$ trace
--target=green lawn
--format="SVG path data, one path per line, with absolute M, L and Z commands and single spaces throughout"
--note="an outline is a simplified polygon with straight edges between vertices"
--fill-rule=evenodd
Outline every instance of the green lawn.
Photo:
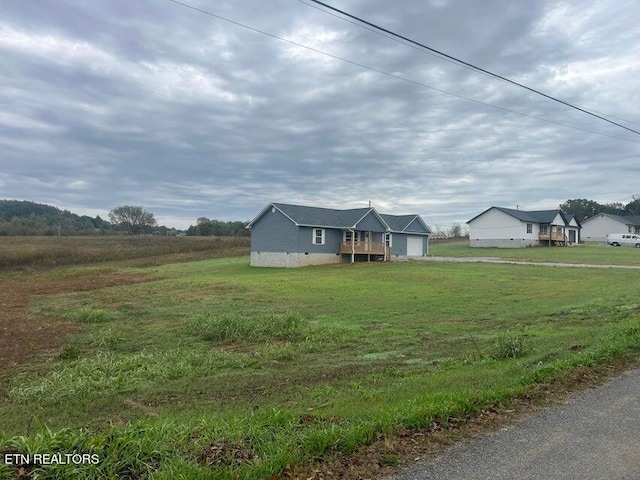
M 443 420 L 476 412 L 533 388 L 536 383 L 549 381 L 578 366 L 605 363 L 620 355 L 636 354 L 640 347 L 640 271 L 555 268 L 499 264 L 381 263 L 311 267 L 290 270 L 249 268 L 247 257 L 174 264 L 148 268 L 119 268 L 118 273 L 146 273 L 155 280 L 140 284 L 33 298 L 32 312 L 59 316 L 81 323 L 85 328 L 59 353 L 18 371 L 5 387 L 7 394 L 0 404 L 0 447 L 12 446 L 22 452 L 75 452 L 99 454 L 100 464 L 80 467 L 66 466 L 41 471 L 44 475 L 74 478 L 79 476 L 175 478 L 269 478 L 296 463 L 347 453 L 383 433 L 392 433 L 400 428 L 427 427 L 435 419 Z M 517 250 L 567 256 L 574 252 L 598 252 L 598 247 Z M 465 251 L 461 245 L 433 245 L 432 254 L 451 255 Z M 601 249 L 611 255 L 640 254 L 633 249 Z M 12 469 L 0 466 L 0 474 L 13 475 Z
M 494 257 L 511 260 L 542 262 L 550 262 L 596 264 L 627 265 L 640 266 L 640 250 L 632 247 L 615 247 L 599 244 L 586 244 L 564 247 L 539 247 L 517 248 L 471 248 L 468 241 L 452 242 L 434 243 L 430 245 L 429 254 L 435 256 L 466 257 Z

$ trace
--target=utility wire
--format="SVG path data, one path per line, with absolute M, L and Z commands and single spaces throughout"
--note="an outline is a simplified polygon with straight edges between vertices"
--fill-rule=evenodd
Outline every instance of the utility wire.
M 494 73 L 445 53 L 387 29 L 371 22 L 327 4 L 319 0 L 308 0 L 314 3 L 341 14 L 390 35 L 425 49 L 457 63 L 525 89 L 551 100 L 582 112 L 619 127 L 634 133 L 640 135 L 640 131 L 634 130 L 597 114 L 532 88 L 503 76 Z
M 326 14 L 334 17 L 358 27 L 393 41 L 397 43 L 411 48 L 422 53 L 430 55 L 441 60 L 467 69 L 471 71 L 478 72 L 469 66 L 462 65 L 458 62 L 448 59 L 424 49 L 409 43 L 407 43 L 395 37 L 384 33 L 357 22 L 349 20 L 349 19 L 309 3 L 304 0 L 296 0 L 299 2 Z
M 465 100 L 481 105 L 555 125 L 573 129 L 575 130 L 633 143 L 640 143 L 632 139 L 610 135 L 595 131 L 586 129 L 520 112 L 496 105 L 485 102 L 469 97 L 434 87 L 430 85 L 413 80 L 333 54 L 276 35 L 253 27 L 177 0 L 166 0 L 172 3 L 232 24 L 252 31 L 316 53 L 324 55 L 337 60 L 402 81 L 424 88 Z
M 345 17 L 324 9 L 305 0 L 296 0 L 299 2 L 317 10 L 325 14 L 330 15 L 343 21 L 383 37 L 405 46 L 409 47 L 424 54 L 426 54 L 438 59 L 466 69 L 478 73 L 482 74 L 490 78 L 496 78 L 489 74 L 473 68 L 454 60 L 452 60 L 437 54 L 401 40 L 393 36 L 385 34 L 384 32 L 376 30 L 360 23 L 350 20 Z M 590 108 L 590 111 L 607 117 L 623 121 L 627 123 L 640 125 L 640 122 L 634 121 L 598 111 Z M 498 78 L 500 80 L 506 83 L 509 81 Z

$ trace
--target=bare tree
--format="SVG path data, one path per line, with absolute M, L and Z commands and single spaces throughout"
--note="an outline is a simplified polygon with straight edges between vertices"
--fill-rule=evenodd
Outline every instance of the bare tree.
M 435 226 L 430 227 L 431 232 L 433 233 L 429 236 L 433 239 L 442 239 L 447 237 L 447 233 L 446 231 L 442 229 L 442 227 L 438 225 L 433 225 Z
M 451 227 L 448 232 L 448 236 L 451 237 L 461 237 L 462 235 L 462 228 L 460 224 L 458 223 L 454 223 Z
M 157 224 L 156 220 L 153 214 L 147 211 L 141 206 L 122 205 L 113 209 L 109 213 L 109 218 L 111 223 L 125 230 L 132 235 L 138 235 L 146 231 Z

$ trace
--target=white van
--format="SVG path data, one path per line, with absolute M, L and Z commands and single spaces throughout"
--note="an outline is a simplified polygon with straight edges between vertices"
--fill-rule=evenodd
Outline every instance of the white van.
M 614 246 L 621 246 L 625 245 L 634 246 L 637 248 L 640 248 L 640 235 L 634 234 L 607 234 L 607 244 Z

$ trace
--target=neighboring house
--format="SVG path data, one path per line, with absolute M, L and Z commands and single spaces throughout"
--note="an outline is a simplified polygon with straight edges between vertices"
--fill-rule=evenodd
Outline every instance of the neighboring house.
M 577 218 L 573 215 L 566 216 L 561 210 L 524 211 L 493 206 L 467 222 L 469 226 L 470 247 L 486 247 L 515 248 L 542 245 L 563 245 L 580 242 L 581 225 Z
M 583 220 L 583 225 L 582 238 L 586 241 L 606 241 L 606 235 L 612 233 L 619 233 L 623 234 L 627 233 L 636 234 L 640 234 L 640 215 L 630 216 L 624 216 L 602 213 Z
M 426 256 L 428 252 L 428 242 L 431 231 L 419 215 L 394 215 L 380 214 L 373 207 L 342 210 L 275 203 L 269 203 L 246 227 L 251 230 L 251 265 L 269 267 L 298 267 L 308 265 L 361 261 L 403 259 Z

